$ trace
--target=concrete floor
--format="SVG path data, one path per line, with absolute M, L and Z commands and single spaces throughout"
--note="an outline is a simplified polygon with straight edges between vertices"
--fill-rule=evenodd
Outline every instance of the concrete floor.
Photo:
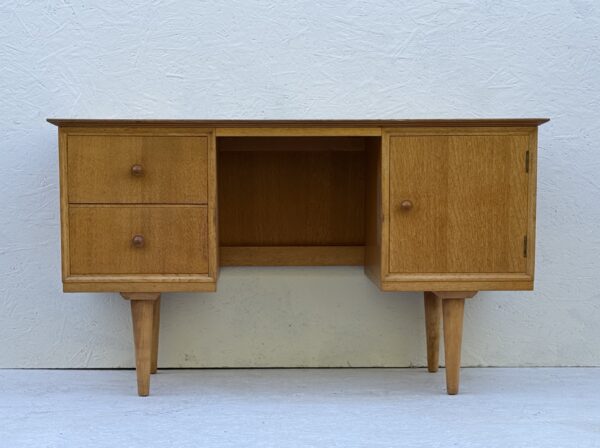
M 444 371 L 432 375 L 421 369 L 309 369 L 255 370 L 164 370 L 153 376 L 151 397 L 140 398 L 135 395 L 135 373 L 128 370 L 0 370 L 0 447 L 227 447 L 383 447 L 406 446 L 416 447 L 457 446 L 514 447 L 600 447 L 600 368 L 472 368 L 463 370 L 461 395 L 451 397 L 444 394 Z

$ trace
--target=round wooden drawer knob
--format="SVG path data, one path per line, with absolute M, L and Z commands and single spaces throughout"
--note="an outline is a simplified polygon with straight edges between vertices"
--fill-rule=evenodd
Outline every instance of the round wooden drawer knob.
M 145 241 L 143 236 L 141 235 L 134 235 L 132 239 L 132 243 L 134 247 L 138 248 L 142 248 L 144 245 Z
M 412 201 L 408 200 L 405 200 L 401 202 L 400 206 L 403 211 L 408 211 L 412 209 L 413 208 L 413 204 Z
M 134 176 L 139 176 L 143 175 L 143 168 L 142 166 L 138 164 L 134 164 L 131 168 L 131 174 Z

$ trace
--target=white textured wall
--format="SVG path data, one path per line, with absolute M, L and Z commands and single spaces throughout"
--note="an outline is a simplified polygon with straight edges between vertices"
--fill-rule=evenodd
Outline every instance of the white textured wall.
M 59 215 L 56 129 L 45 122 L 45 117 L 112 118 L 360 118 L 551 117 L 553 121 L 540 129 L 537 267 L 536 292 L 482 293 L 467 305 L 463 358 L 466 365 L 600 365 L 600 52 L 600 5 L 595 1 L 513 1 L 479 0 L 415 2 L 377 1 L 146 1 L 48 1 L 0 1 L 0 367 L 110 367 L 134 365 L 128 304 L 115 294 L 62 294 L 59 267 Z M 162 366 L 423 366 L 425 355 L 422 303 L 419 294 L 379 293 L 358 268 L 295 269 L 225 269 L 216 294 L 165 294 L 160 355 Z

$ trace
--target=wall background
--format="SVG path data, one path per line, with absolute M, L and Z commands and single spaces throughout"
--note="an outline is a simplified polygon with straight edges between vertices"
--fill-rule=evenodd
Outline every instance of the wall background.
M 111 118 L 340 118 L 552 117 L 552 121 L 540 128 L 537 265 L 536 292 L 501 293 L 487 292 L 467 304 L 463 356 L 465 366 L 600 365 L 600 74 L 600 5 L 594 1 L 429 1 L 407 6 L 395 1 L 148 1 L 0 1 L 0 342 L 0 367 L 133 367 L 133 348 L 128 304 L 115 294 L 62 294 L 60 285 L 57 145 L 56 128 L 44 122 L 46 117 Z M 421 295 L 377 292 L 359 268 L 285 268 L 281 269 L 224 269 L 217 294 L 166 294 L 163 300 L 160 354 L 161 366 L 419 366 L 425 364 L 425 339 Z

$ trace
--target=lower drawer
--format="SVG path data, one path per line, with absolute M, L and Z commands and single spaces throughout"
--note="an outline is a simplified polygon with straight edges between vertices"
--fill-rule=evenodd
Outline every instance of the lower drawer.
M 208 274 L 208 253 L 207 208 L 203 206 L 87 206 L 71 205 L 69 211 L 69 241 L 70 275 L 113 274 Z

